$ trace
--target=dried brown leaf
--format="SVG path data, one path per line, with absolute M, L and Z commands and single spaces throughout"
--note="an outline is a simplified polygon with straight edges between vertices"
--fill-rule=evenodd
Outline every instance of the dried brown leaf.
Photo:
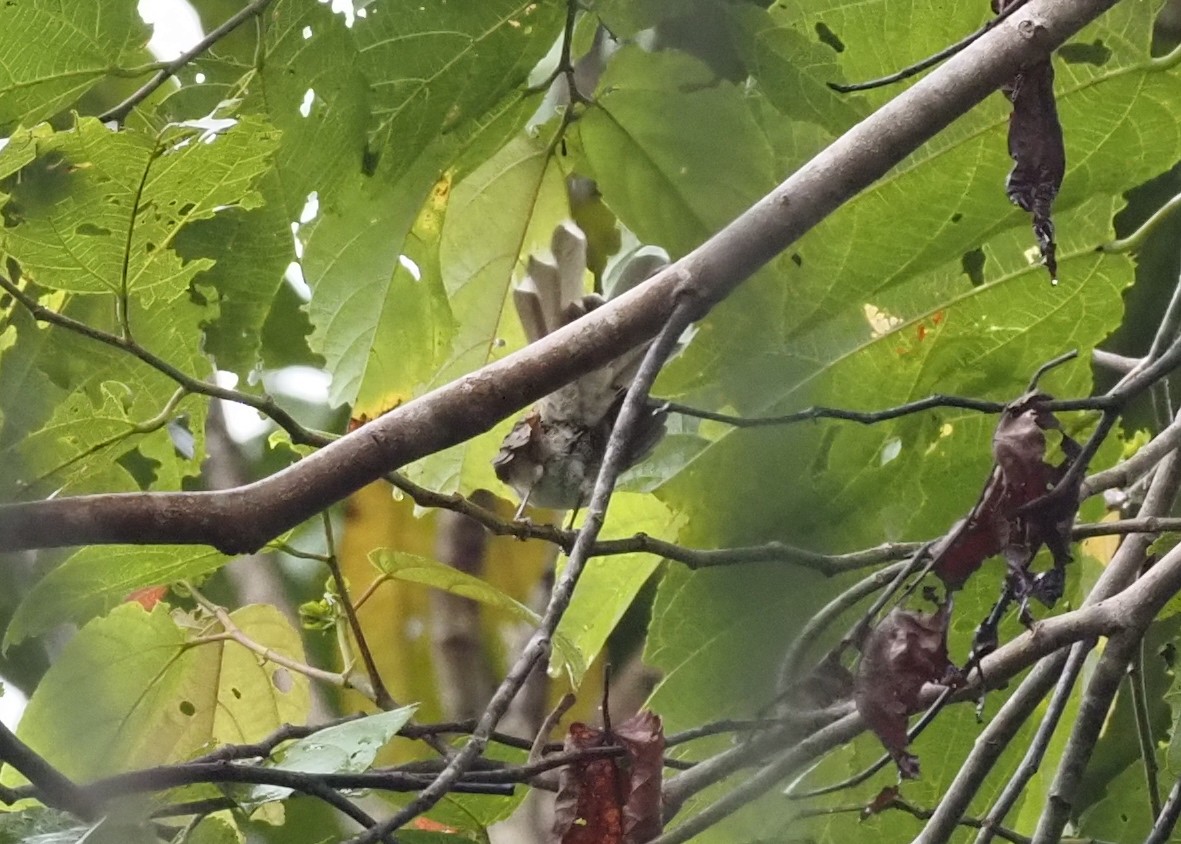
M 622 758 L 593 759 L 569 765 L 561 772 L 551 841 L 557 844 L 642 844 L 659 836 L 663 829 L 662 808 L 662 784 L 664 741 L 661 719 L 651 712 L 641 711 L 609 733 L 578 722 L 570 726 L 564 748 L 569 751 L 620 744 L 626 752 Z
M 919 709 L 920 695 L 925 683 L 951 683 L 959 674 L 948 658 L 947 631 L 951 603 L 945 603 L 932 613 L 919 613 L 895 608 L 871 631 L 864 644 L 855 682 L 854 699 L 858 710 L 895 761 L 903 777 L 912 778 L 918 775 L 918 759 L 906 750 L 909 740 L 907 734 L 908 716 Z
M 1065 147 L 1054 94 L 1054 72 L 1051 60 L 1047 58 L 1022 69 L 1002 90 L 1012 105 L 1008 137 L 1008 151 L 1015 164 L 1007 179 L 1006 188 L 1009 200 L 1031 214 L 1033 229 L 1046 266 L 1053 283 L 1057 283 L 1056 247 L 1052 217 L 1052 204 L 1061 186 L 1065 170 Z M 993 11 L 999 14 L 1009 7 L 1015 0 L 992 0 Z

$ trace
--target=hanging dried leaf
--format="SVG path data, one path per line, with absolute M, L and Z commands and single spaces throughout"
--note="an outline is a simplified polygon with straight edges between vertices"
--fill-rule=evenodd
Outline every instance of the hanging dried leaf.
M 1062 433 L 1061 445 L 1066 459 L 1057 467 L 1046 462 L 1046 430 L 1062 430 L 1058 419 L 1045 408 L 1051 396 L 1033 391 L 1010 404 L 1003 413 L 993 436 L 993 452 L 996 464 L 980 499 L 966 519 L 953 528 L 933 550 L 935 572 L 951 589 L 959 588 L 989 557 L 1002 553 L 1009 564 L 1011 577 L 1018 583 L 1015 593 L 1018 597 L 1036 596 L 1049 606 L 1060 596 L 1064 565 L 1070 561 L 1070 529 L 1078 504 L 1077 490 L 1062 490 L 1050 497 L 1046 494 L 1057 487 L 1082 451 L 1077 442 Z M 1054 560 L 1054 572 L 1038 580 L 1030 577 L 1027 568 L 1044 543 L 1050 550 Z
M 1065 147 L 1053 90 L 1054 72 L 1051 59 L 1047 58 L 1024 68 L 1001 90 L 1012 104 L 1008 137 L 1008 147 L 1014 166 L 1007 179 L 1006 188 L 1009 200 L 1031 214 L 1033 229 L 1052 283 L 1057 284 L 1056 247 L 1051 213 L 1053 202 L 1061 186 L 1065 170 Z M 1016 0 L 992 0 L 992 10 L 998 14 L 1003 12 Z
M 662 801 L 664 738 L 660 717 L 649 711 L 640 711 L 615 729 L 615 736 L 628 752 L 628 793 L 624 808 L 624 844 L 642 844 L 657 837 L 663 830 Z
M 595 759 L 569 765 L 561 772 L 551 841 L 557 844 L 642 844 L 657 837 L 663 829 L 661 796 L 664 741 L 661 718 L 649 712 L 639 712 L 610 733 L 578 722 L 571 725 L 564 746 L 567 751 L 582 750 L 619 743 L 627 752 L 622 758 Z
M 864 643 L 855 683 L 854 698 L 858 711 L 881 741 L 897 765 L 902 777 L 915 778 L 919 774 L 918 758 L 906 751 L 909 740 L 907 733 L 908 717 L 919 709 L 920 695 L 925 683 L 955 683 L 960 673 L 948 658 L 947 630 L 950 613 L 950 601 L 929 614 L 893 609 L 871 632 Z

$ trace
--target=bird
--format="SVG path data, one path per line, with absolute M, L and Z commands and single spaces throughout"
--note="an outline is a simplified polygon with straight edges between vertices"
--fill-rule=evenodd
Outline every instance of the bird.
M 626 391 L 634 378 L 647 345 L 628 350 L 612 362 L 545 396 L 516 423 L 503 440 L 492 464 L 497 477 L 515 491 L 521 502 L 515 517 L 520 519 L 527 505 L 575 512 L 589 501 Z M 523 280 L 513 289 L 513 301 L 527 339 L 531 344 L 607 302 L 600 293 L 584 293 L 584 277 L 587 266 L 587 237 L 573 221 L 563 221 L 553 231 L 549 255 L 529 255 Z M 668 265 L 667 254 L 655 247 L 642 247 L 618 263 L 610 293 L 612 299 Z M 646 458 L 665 433 L 666 412 L 653 406 L 638 423 L 626 456 L 627 468 Z

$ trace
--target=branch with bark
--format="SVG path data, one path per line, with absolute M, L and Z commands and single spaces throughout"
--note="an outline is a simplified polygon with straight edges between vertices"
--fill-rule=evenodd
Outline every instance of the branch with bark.
M 393 410 L 281 472 L 247 486 L 216 492 L 138 493 L 84 496 L 0 507 L 0 533 L 8 550 L 108 543 L 207 544 L 229 553 L 254 552 L 269 540 L 398 467 L 474 437 L 521 408 L 655 336 L 684 295 L 702 302 L 701 314 L 818 223 L 1011 78 L 1022 67 L 1038 61 L 1113 4 L 1116 0 L 1034 0 L 949 60 L 942 67 L 862 121 L 714 237 L 636 289 L 520 351 Z

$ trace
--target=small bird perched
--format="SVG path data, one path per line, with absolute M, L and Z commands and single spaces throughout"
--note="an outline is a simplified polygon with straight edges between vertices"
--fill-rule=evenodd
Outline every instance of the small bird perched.
M 553 509 L 577 509 L 589 501 L 625 392 L 634 377 L 647 346 L 629 350 L 604 368 L 594 371 L 542 398 L 513 428 L 504 439 L 493 464 L 497 477 L 515 490 L 521 500 L 517 518 L 528 504 Z M 587 238 L 575 223 L 566 220 L 555 229 L 551 242 L 552 259 L 529 255 L 525 277 L 513 292 L 514 304 L 530 344 L 605 303 L 599 293 L 584 294 L 583 286 L 587 257 Z M 667 265 L 667 258 L 649 249 L 641 250 L 620 268 L 611 292 L 615 297 Z M 666 413 L 654 411 L 639 423 L 626 460 L 629 467 L 644 459 L 664 434 Z

